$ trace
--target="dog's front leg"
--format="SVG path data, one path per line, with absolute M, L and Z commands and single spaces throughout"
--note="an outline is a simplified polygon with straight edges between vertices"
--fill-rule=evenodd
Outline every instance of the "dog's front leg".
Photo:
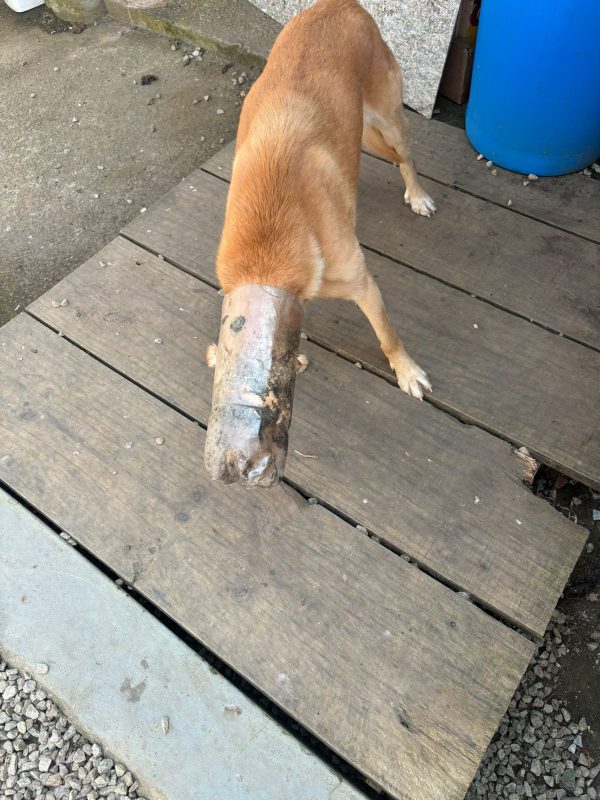
M 364 278 L 364 286 L 354 299 L 371 324 L 379 340 L 383 351 L 396 375 L 399 386 L 406 393 L 420 400 L 423 396 L 423 388 L 432 391 L 430 382 L 425 372 L 414 362 L 405 349 L 398 335 L 390 323 L 379 289 L 370 272 L 365 267 Z
M 319 292 L 319 296 L 346 299 L 355 302 L 370 322 L 379 340 L 382 349 L 396 375 L 399 387 L 406 393 L 420 400 L 423 398 L 423 387 L 431 392 L 432 388 L 426 373 L 418 366 L 406 351 L 398 335 L 390 323 L 379 289 L 373 277 L 366 267 L 363 253 L 357 240 L 347 256 L 348 250 L 343 251 L 345 256 L 340 256 L 337 269 L 328 273 Z

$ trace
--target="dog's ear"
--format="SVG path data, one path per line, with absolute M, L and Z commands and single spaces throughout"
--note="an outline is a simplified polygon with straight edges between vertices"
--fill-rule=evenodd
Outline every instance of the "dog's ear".
M 301 373 L 305 371 L 309 365 L 309 361 L 306 355 L 302 354 L 298 354 L 296 357 L 296 372 Z
M 214 369 L 216 365 L 217 361 L 217 345 L 214 343 L 208 346 L 206 350 L 205 357 L 206 362 L 209 368 Z

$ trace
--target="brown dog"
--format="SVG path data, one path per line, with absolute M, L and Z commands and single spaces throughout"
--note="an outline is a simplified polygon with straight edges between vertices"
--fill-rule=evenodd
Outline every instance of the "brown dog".
M 276 40 L 265 69 L 245 99 L 239 124 L 234 165 L 223 232 L 217 259 L 217 275 L 227 296 L 244 286 L 269 287 L 304 301 L 319 297 L 352 299 L 368 317 L 403 391 L 422 400 L 422 387 L 431 389 L 427 376 L 409 356 L 388 319 L 378 287 L 366 266 L 355 232 L 355 206 L 361 146 L 399 165 L 406 187 L 405 200 L 414 212 L 428 217 L 436 210 L 433 202 L 420 185 L 409 150 L 408 131 L 402 111 L 402 72 L 371 16 L 354 0 L 320 0 L 290 21 Z M 260 447 L 262 423 L 258 424 L 252 445 L 245 444 L 242 452 L 226 429 L 233 417 L 218 422 L 211 419 L 213 459 L 206 464 L 214 478 L 271 485 L 280 471 L 263 447 L 259 458 L 247 448 Z M 236 356 L 230 332 L 227 344 L 208 357 L 213 362 Z M 255 386 L 243 396 L 262 397 L 254 406 L 264 406 L 264 396 Z M 215 448 L 223 454 L 219 466 L 215 466 Z M 253 364 L 252 354 L 246 353 L 246 364 Z M 265 374 L 263 388 L 273 383 Z M 241 396 L 236 389 L 234 405 Z M 253 307 L 246 298 L 246 309 Z

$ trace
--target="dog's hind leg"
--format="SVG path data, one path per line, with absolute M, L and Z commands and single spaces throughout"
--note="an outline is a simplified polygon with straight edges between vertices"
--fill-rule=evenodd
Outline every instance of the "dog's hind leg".
M 406 187 L 405 202 L 410 205 L 413 212 L 429 217 L 436 209 L 434 202 L 421 185 L 410 152 L 410 139 L 408 127 L 402 108 L 402 76 L 401 71 L 392 53 L 382 40 L 380 49 L 375 57 L 371 75 L 364 92 L 363 123 L 363 144 L 366 149 L 398 165 Z

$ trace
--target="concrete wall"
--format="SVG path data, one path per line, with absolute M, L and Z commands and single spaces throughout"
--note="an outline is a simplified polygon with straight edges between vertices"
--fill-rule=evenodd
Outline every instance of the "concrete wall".
M 457 14 L 460 0 L 361 0 L 362 4 L 375 18 L 385 39 L 393 51 L 403 70 L 405 82 L 405 101 L 407 105 L 426 116 L 431 117 Z M 285 23 L 295 14 L 313 4 L 308 0 L 250 0 L 260 9 L 280 22 Z

